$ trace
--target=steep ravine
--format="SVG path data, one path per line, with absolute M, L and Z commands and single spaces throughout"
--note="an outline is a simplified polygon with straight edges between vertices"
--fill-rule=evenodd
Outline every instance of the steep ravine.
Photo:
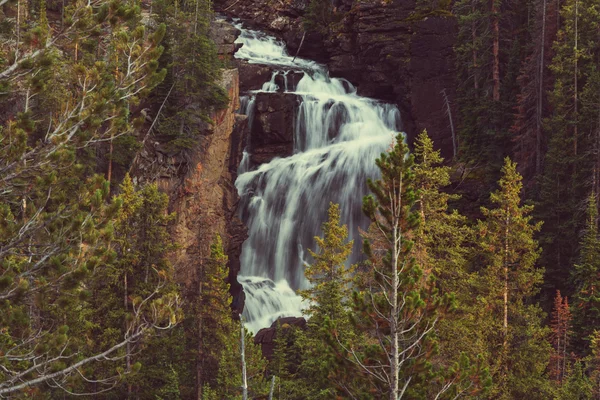
M 237 176 L 237 170 L 242 158 L 243 142 L 247 124 L 247 117 L 236 113 L 240 106 L 239 91 L 240 84 L 238 68 L 230 68 L 223 71 L 221 85 L 227 92 L 230 101 L 226 109 L 214 112 L 211 117 L 215 125 L 207 125 L 198 134 L 199 140 L 193 148 L 173 153 L 152 138 L 146 141 L 144 147 L 137 157 L 131 171 L 135 181 L 156 181 L 162 191 L 170 196 L 170 210 L 176 212 L 177 218 L 171 233 L 180 247 L 174 252 L 171 260 L 175 268 L 176 279 L 182 286 L 186 297 L 195 296 L 198 285 L 197 271 L 210 254 L 210 244 L 216 234 L 221 234 L 229 259 L 231 291 L 235 299 L 234 315 L 241 313 L 243 308 L 243 294 L 236 278 L 239 270 L 239 258 L 242 244 L 247 237 L 245 225 L 235 216 L 239 199 L 234 183 Z M 237 30 L 230 24 L 223 21 L 214 21 L 212 35 L 217 45 L 220 56 L 228 63 L 236 49 L 234 42 L 238 34 Z

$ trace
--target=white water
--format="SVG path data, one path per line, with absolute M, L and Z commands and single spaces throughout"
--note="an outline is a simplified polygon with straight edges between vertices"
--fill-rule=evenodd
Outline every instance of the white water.
M 306 288 L 308 283 L 304 276 L 304 264 L 309 261 L 307 248 L 314 248 L 314 236 L 321 234 L 321 225 L 325 220 L 330 200 L 340 204 L 343 223 L 348 225 L 351 238 L 355 239 L 353 262 L 360 257 L 360 239 L 357 228 L 366 228 L 368 223 L 361 212 L 362 198 L 367 192 L 366 180 L 379 174 L 374 160 L 388 148 L 400 127 L 399 110 L 395 107 L 356 95 L 355 87 L 345 79 L 329 78 L 326 68 L 314 62 L 298 58 L 293 63 L 283 44 L 274 38 L 255 31 L 246 30 L 238 26 L 242 33 L 237 41 L 244 45 L 234 56 L 252 63 L 268 65 L 274 69 L 272 79 L 264 84 L 261 91 L 272 92 L 282 89 L 301 97 L 295 124 L 294 155 L 286 158 L 277 158 L 252 170 L 246 154 L 236 184 L 241 199 L 239 213 L 247 226 L 249 236 L 243 246 L 241 258 L 241 274 L 238 278 L 246 294 L 244 318 L 249 329 L 255 332 L 282 316 L 302 316 L 302 300 L 293 290 Z M 276 75 L 281 74 L 286 78 L 289 71 L 301 71 L 305 74 L 292 92 L 284 79 L 286 88 L 277 88 Z M 253 98 L 246 100 L 250 106 L 246 108 L 249 118 L 253 117 Z

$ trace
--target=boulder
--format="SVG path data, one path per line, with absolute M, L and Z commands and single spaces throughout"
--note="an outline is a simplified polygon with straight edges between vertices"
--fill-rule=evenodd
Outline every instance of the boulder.
M 240 76 L 240 92 L 244 94 L 251 90 L 258 90 L 262 88 L 263 84 L 269 80 L 272 74 L 272 69 L 265 66 L 255 64 L 251 64 L 244 60 L 236 59 L 236 63 Z

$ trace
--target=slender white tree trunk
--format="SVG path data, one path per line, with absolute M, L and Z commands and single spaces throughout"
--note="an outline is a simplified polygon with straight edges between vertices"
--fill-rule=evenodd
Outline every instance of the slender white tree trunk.
M 247 376 L 245 356 L 245 336 L 244 327 L 242 322 L 242 317 L 240 314 L 240 320 L 241 342 L 241 353 L 242 375 L 242 394 L 243 400 L 248 400 L 248 393 Z

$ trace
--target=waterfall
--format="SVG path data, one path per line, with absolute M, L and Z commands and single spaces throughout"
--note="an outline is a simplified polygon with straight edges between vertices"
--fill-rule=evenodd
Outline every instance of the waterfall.
M 310 261 L 307 249 L 315 249 L 314 237 L 321 234 L 321 225 L 326 219 L 329 202 L 340 203 L 342 222 L 348 225 L 350 238 L 355 240 L 351 263 L 360 259 L 361 242 L 358 230 L 367 228 L 368 222 L 361 212 L 362 197 L 369 192 L 365 181 L 379 174 L 374 160 L 390 146 L 400 126 L 400 114 L 396 107 L 357 95 L 356 88 L 345 79 L 330 78 L 325 67 L 313 61 L 291 57 L 283 44 L 276 39 L 263 33 L 236 26 L 242 32 L 236 42 L 244 44 L 234 56 L 252 63 L 269 66 L 274 70 L 270 81 L 265 83 L 260 91 L 265 92 L 285 91 L 300 97 L 294 129 L 294 154 L 285 158 L 276 158 L 251 170 L 246 157 L 235 184 L 241 198 L 238 212 L 248 228 L 249 237 L 243 245 L 239 282 L 243 285 L 246 297 L 243 317 L 248 328 L 255 332 L 282 316 L 302 316 L 303 303 L 295 290 L 308 288 L 308 283 L 304 276 L 304 265 Z M 289 87 L 287 77 L 290 71 L 304 74 L 294 89 Z M 253 92 L 245 101 L 247 115 L 253 117 Z M 277 75 L 283 75 L 284 88 L 276 85 Z

